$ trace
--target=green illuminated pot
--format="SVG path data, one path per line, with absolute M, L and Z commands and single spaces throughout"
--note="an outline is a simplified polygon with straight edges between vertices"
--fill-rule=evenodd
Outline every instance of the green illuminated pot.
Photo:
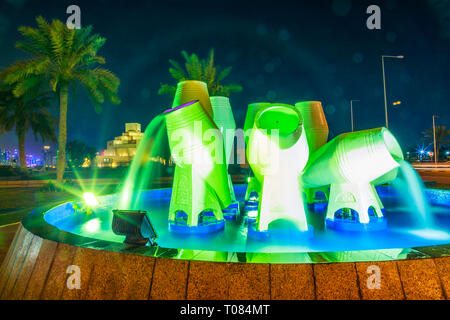
M 227 166 L 230 164 L 236 128 L 236 124 L 234 118 L 230 102 L 228 97 L 218 96 L 214 96 L 209 98 L 210 99 L 214 117 L 213 119 L 216 125 L 221 131 L 224 143 L 225 153 Z M 236 200 L 233 187 L 232 182 L 230 175 L 228 175 L 228 180 L 230 189 L 232 196 L 233 201 Z
M 178 212 L 183 212 L 187 214 L 187 226 L 197 226 L 199 216 L 202 212 L 211 210 L 217 219 L 223 219 L 222 210 L 231 204 L 231 196 L 228 182 L 227 165 L 225 158 L 222 135 L 211 119 L 204 111 L 199 101 L 194 101 L 165 112 L 167 132 L 172 156 L 176 165 L 175 169 L 173 187 L 169 213 L 169 221 L 175 221 Z
M 306 187 L 318 187 L 330 185 L 330 193 L 327 214 L 327 219 L 333 220 L 336 212 L 341 209 L 352 209 L 358 212 L 360 223 L 369 223 L 369 209 L 373 209 L 377 217 L 382 217 L 382 204 L 374 187 L 373 182 L 378 180 L 382 177 L 394 179 L 392 172 L 396 172 L 399 165 L 398 161 L 403 159 L 402 151 L 394 136 L 385 127 L 342 134 L 325 145 L 313 154 L 309 161 L 302 178 Z
M 326 118 L 320 101 L 305 101 L 301 102 L 297 102 L 295 106 L 300 112 L 303 119 L 303 123 L 306 133 L 310 154 L 312 154 L 326 143 L 328 138 L 329 130 Z M 306 201 L 309 203 L 328 202 L 329 194 L 329 190 L 328 186 L 318 188 L 306 188 L 305 192 L 307 196 Z M 320 191 L 324 193 L 326 199 L 316 199 L 316 193 Z
M 294 105 L 300 112 L 302 116 L 303 120 L 303 124 L 305 129 L 309 147 L 310 153 L 312 154 L 326 143 L 328 138 L 329 130 L 325 115 L 320 101 L 306 101 L 302 102 L 298 102 Z
M 270 103 L 266 102 L 260 102 L 256 103 L 252 103 L 248 105 L 248 106 L 243 129 L 245 138 L 245 143 L 248 147 L 248 142 L 250 135 L 251 130 L 253 127 L 256 115 L 262 108 L 270 106 Z M 261 185 L 256 177 L 249 177 L 248 183 L 246 191 L 245 200 L 249 200 L 251 192 L 255 192 L 260 196 L 261 189 Z M 248 153 L 246 152 L 246 156 L 248 160 Z M 246 146 L 246 151 L 249 149 Z
M 302 189 L 299 183 L 299 176 L 302 172 L 307 162 L 309 154 L 306 135 L 303 129 L 301 113 L 291 105 L 271 104 L 270 106 L 259 111 L 256 115 L 247 150 L 249 158 L 249 163 L 256 177 L 261 184 L 262 188 L 259 200 L 258 214 L 256 224 L 256 231 L 266 231 L 273 221 L 281 219 L 291 221 L 299 230 L 304 231 L 308 229 L 303 201 Z
M 246 143 L 247 145 L 250 134 L 249 129 L 250 131 L 253 127 L 255 121 L 255 117 L 258 112 L 264 108 L 270 106 L 270 102 L 259 102 L 257 103 L 252 103 L 248 105 L 247 111 L 243 128 L 245 136 Z
M 270 107 L 272 104 L 268 102 L 259 102 L 255 103 L 252 103 L 248 105 L 244 126 L 243 128 L 245 137 L 245 142 L 248 147 L 249 140 L 255 121 L 256 114 L 265 108 Z M 261 193 L 261 185 L 258 180 L 254 177 L 250 177 L 249 179 L 245 197 L 245 200 L 248 200 L 252 192 L 256 192 L 259 196 Z M 246 152 L 247 160 L 248 158 L 248 149 L 247 147 Z M 281 103 L 279 105 L 286 105 Z
M 174 108 L 195 100 L 198 100 L 205 111 L 212 119 L 213 113 L 211 104 L 206 83 L 201 81 L 193 80 L 187 80 L 178 83 L 175 95 L 172 106 Z

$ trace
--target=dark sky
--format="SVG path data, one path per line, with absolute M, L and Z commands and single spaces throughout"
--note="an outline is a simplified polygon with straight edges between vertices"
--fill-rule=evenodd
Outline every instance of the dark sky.
M 105 105 L 101 114 L 96 114 L 84 93 L 69 102 L 68 129 L 69 139 L 80 139 L 100 149 L 106 148 L 106 141 L 123 132 L 125 122 L 139 122 L 146 126 L 153 117 L 171 105 L 170 97 L 157 95 L 160 84 L 173 81 L 168 72 L 168 58 L 181 61 L 180 50 L 185 50 L 205 56 L 210 48 L 214 46 L 218 65 L 234 67 L 227 81 L 242 84 L 245 90 L 230 97 L 237 125 L 242 128 L 247 104 L 252 102 L 265 101 L 292 103 L 303 100 L 322 100 L 329 125 L 331 137 L 350 130 L 350 99 L 360 99 L 355 104 L 355 130 L 382 126 L 385 122 L 381 64 L 381 55 L 405 55 L 404 60 L 386 59 L 386 70 L 390 128 L 404 148 L 417 145 L 423 130 L 432 126 L 432 114 L 439 115 L 438 124 L 450 126 L 449 100 L 450 1 L 443 0 L 401 1 L 312 0 L 282 1 L 154 1 L 45 1 L 7 0 L 0 3 L 0 69 L 25 55 L 14 48 L 14 43 L 21 37 L 17 29 L 21 24 L 35 26 L 34 16 L 41 15 L 48 19 L 56 18 L 67 21 L 66 7 L 72 3 L 81 6 L 82 25 L 93 25 L 95 32 L 107 38 L 106 45 L 98 52 L 108 60 L 106 66 L 121 79 L 120 94 L 123 103 L 119 106 Z M 368 30 L 366 26 L 366 7 L 374 3 L 381 7 L 382 30 Z M 17 141 L 13 134 L 0 135 L 0 146 L 14 147 Z M 42 144 L 29 137 L 27 145 L 31 150 L 38 150 Z M 392 107 L 392 101 L 402 100 L 400 107 Z

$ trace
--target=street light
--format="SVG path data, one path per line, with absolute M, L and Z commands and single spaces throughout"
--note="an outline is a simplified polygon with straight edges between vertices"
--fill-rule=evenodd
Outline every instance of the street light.
M 350 100 L 351 110 L 351 129 L 353 133 L 354 131 L 354 125 L 353 110 L 353 101 L 361 101 L 359 100 Z
M 434 148 L 434 152 L 435 164 L 437 164 L 437 158 L 436 145 L 436 141 L 435 124 L 435 118 L 439 116 L 437 116 L 433 115 L 433 134 Z
M 401 55 L 397 56 L 394 56 L 382 55 L 382 64 L 383 80 L 384 94 L 385 110 L 386 128 L 388 128 L 388 120 L 387 105 L 386 86 L 385 73 L 384 62 L 384 58 L 391 58 L 402 59 L 405 57 Z

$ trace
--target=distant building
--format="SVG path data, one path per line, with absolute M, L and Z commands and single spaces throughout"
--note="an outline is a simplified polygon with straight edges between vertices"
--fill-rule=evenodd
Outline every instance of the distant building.
M 55 153 L 50 146 L 46 145 L 44 145 L 42 150 L 43 154 L 43 166 L 48 167 L 52 167 L 56 166 L 56 158 Z
M 6 150 L 5 153 L 5 163 L 6 165 L 10 165 L 11 159 L 10 151 Z
M 125 132 L 121 136 L 117 137 L 113 140 L 107 142 L 107 149 L 100 154 L 96 157 L 97 167 L 110 167 L 114 168 L 120 166 L 128 166 L 131 162 L 136 153 L 137 148 L 143 136 L 140 123 L 125 123 Z

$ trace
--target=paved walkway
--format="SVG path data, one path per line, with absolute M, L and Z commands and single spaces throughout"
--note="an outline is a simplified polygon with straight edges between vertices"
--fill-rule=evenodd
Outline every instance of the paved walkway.
M 8 251 L 9 247 L 20 224 L 21 223 L 17 222 L 9 225 L 1 226 L 0 227 L 0 265 L 1 265 Z
M 34 208 L 45 205 L 51 201 L 59 202 L 71 196 L 65 193 L 49 193 L 39 192 L 39 188 L 9 188 L 0 190 L 0 265 L 3 260 L 7 252 L 11 242 L 22 218 Z

